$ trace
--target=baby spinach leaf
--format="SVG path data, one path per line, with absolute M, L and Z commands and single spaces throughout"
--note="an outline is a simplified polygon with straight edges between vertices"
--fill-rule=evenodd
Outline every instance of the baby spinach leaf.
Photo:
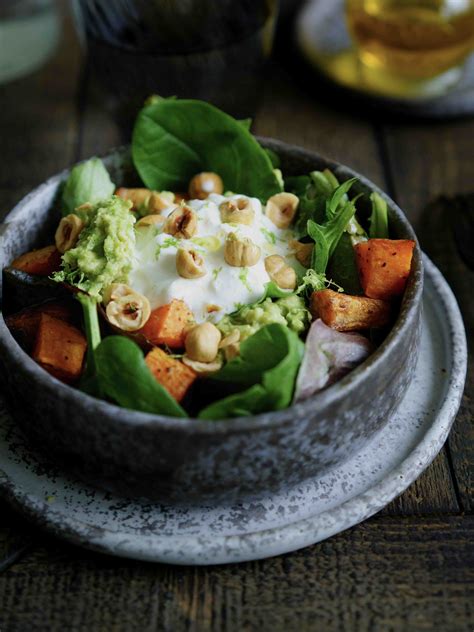
M 243 124 L 210 104 L 198 100 L 162 99 L 142 109 L 137 118 L 132 139 L 132 156 L 136 168 L 146 186 L 152 189 L 182 190 L 187 188 L 189 180 L 199 171 L 212 171 L 220 175 L 224 183 L 224 190 L 236 191 L 265 200 L 282 190 L 274 172 L 269 156 Z
M 115 187 L 105 167 L 99 158 L 93 158 L 74 167 L 71 172 L 65 184 L 62 196 L 62 207 L 63 215 L 73 213 L 77 207 L 87 202 L 95 203 L 100 200 L 108 198 L 113 194 Z
M 281 324 L 270 324 L 262 328 L 242 343 L 239 356 L 227 363 L 224 368 L 212 376 L 212 380 L 247 389 L 241 392 L 231 395 L 211 404 L 201 411 L 198 417 L 206 419 L 217 419 L 242 415 L 254 414 L 268 410 L 278 410 L 289 405 L 293 395 L 295 381 L 304 350 L 304 345 L 294 332 Z
M 187 416 L 184 410 L 167 391 L 153 376 L 144 360 L 143 352 L 135 342 L 123 336 L 109 336 L 100 343 L 95 352 L 95 359 L 97 370 L 97 376 L 103 393 L 123 407 L 144 412 L 182 417 Z
M 369 234 L 370 238 L 389 238 L 387 203 L 377 192 L 372 192 L 370 197 L 372 208 L 370 219 L 370 223 Z

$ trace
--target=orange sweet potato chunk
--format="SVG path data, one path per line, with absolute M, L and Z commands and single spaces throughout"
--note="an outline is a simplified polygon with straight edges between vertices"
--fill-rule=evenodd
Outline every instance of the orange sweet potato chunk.
M 11 265 L 14 268 L 23 271 L 32 275 L 47 276 L 60 269 L 61 259 L 61 255 L 55 246 L 48 246 L 40 249 L 31 251 L 22 255 L 14 260 Z
M 392 306 L 390 302 L 378 299 L 348 295 L 328 289 L 313 292 L 311 296 L 310 310 L 314 318 L 321 318 L 326 325 L 338 331 L 355 331 L 373 328 L 379 328 L 389 324 L 392 317 Z
M 154 348 L 145 356 L 145 361 L 157 381 L 175 398 L 177 402 L 181 402 L 194 382 L 197 376 L 195 372 L 190 368 L 177 359 L 171 357 L 163 350 L 159 348 Z
M 190 323 L 194 320 L 193 314 L 184 301 L 177 299 L 173 299 L 170 303 L 153 310 L 145 326 L 139 331 L 151 344 L 158 345 L 166 345 L 172 349 L 178 349 L 184 347 L 185 332 Z
M 79 329 L 63 321 L 43 313 L 40 317 L 35 345 L 31 356 L 47 371 L 55 377 L 66 383 L 74 383 L 81 377 L 85 353 L 87 348 L 86 338 Z
M 354 247 L 361 285 L 366 296 L 377 299 L 390 300 L 403 294 L 410 271 L 413 252 L 415 242 L 411 240 L 372 239 L 358 244 Z
M 69 300 L 53 300 L 42 304 L 26 308 L 5 318 L 5 322 L 13 335 L 21 345 L 28 351 L 32 349 L 35 343 L 37 331 L 42 314 L 46 314 L 62 321 L 72 324 L 78 321 L 78 316 L 76 306 Z

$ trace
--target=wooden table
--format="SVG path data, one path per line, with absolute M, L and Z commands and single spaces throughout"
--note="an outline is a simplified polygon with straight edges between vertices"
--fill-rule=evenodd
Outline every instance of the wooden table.
M 272 559 L 233 566 L 202 568 L 160 566 L 106 557 L 51 539 L 0 503 L 0 632 L 74 630 L 255 630 L 387 631 L 424 630 L 472 632 L 474 628 L 473 490 L 474 434 L 472 425 L 473 361 L 461 410 L 444 449 L 416 483 L 377 516 L 329 540 L 303 550 Z M 364 173 L 396 199 L 417 228 L 423 247 L 441 268 L 457 294 L 471 340 L 474 326 L 474 273 L 459 260 L 451 234 L 449 204 L 436 198 L 474 190 L 474 120 L 404 123 L 353 114 L 350 103 L 340 102 L 340 108 L 328 105 L 293 80 L 293 73 L 276 64 L 266 80 L 262 104 L 255 120 L 254 131 L 321 152 Z M 68 21 L 58 54 L 44 69 L 27 78 L 0 88 L 1 137 L 0 208 L 2 218 L 27 191 L 50 175 L 84 157 L 103 152 L 119 142 L 118 132 L 91 92 L 87 75 L 81 69 L 79 48 Z

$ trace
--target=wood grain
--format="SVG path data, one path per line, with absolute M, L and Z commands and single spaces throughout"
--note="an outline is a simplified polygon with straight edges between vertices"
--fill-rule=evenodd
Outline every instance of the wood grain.
M 0 172 L 0 221 L 17 201 L 33 187 L 74 161 L 78 129 L 76 111 L 76 92 L 80 68 L 80 52 L 69 15 L 67 12 L 64 19 L 65 27 L 57 52 L 45 66 L 33 74 L 5 85 L 0 85 L 0 131 L 2 155 L 2 168 Z
M 56 541 L 47 541 L 0 576 L 0 628 L 9 632 L 28 630 L 54 632 L 66 629 L 82 631 L 96 630 L 125 631 L 167 630 L 172 632 L 210 630 L 268 630 L 274 632 L 293 630 L 323 630 L 327 632 L 350 632 L 426 630 L 449 632 L 471 632 L 474 624 L 474 562 L 471 540 L 474 535 L 474 518 L 442 517 L 438 519 L 392 518 L 377 519 L 341 534 L 330 540 L 295 553 L 259 562 L 204 568 L 168 567 L 109 558 L 82 551 Z
M 448 440 L 449 458 L 452 463 L 459 503 L 463 510 L 472 511 L 474 504 L 473 476 L 474 466 L 474 441 L 472 396 L 474 385 L 474 366 L 472 356 L 472 344 L 474 332 L 474 304 L 472 297 L 474 274 L 460 258 L 453 237 L 453 224 L 456 220 L 456 213 L 462 212 L 453 195 L 474 190 L 474 153 L 471 148 L 474 135 L 474 121 L 461 122 L 405 128 L 391 127 L 387 133 L 387 148 L 397 200 L 415 222 L 422 247 L 438 266 L 446 277 L 456 296 L 463 314 L 470 350 L 469 368 L 465 393 L 460 411 Z M 417 156 L 425 156 L 426 160 L 417 160 Z

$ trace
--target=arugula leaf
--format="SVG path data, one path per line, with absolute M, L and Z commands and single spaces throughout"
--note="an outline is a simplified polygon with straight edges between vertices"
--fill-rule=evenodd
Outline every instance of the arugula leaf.
M 363 292 L 360 283 L 352 238 L 347 232 L 344 232 L 339 241 L 335 249 L 328 266 L 328 275 L 333 282 L 343 287 L 346 293 L 353 295 L 361 295 Z
M 313 171 L 307 176 L 299 176 L 287 179 L 286 182 L 288 189 L 299 197 L 298 215 L 297 216 L 294 229 L 300 238 L 307 235 L 307 221 L 310 219 L 318 223 L 322 223 L 328 216 L 327 204 L 332 195 L 339 185 L 338 180 L 328 168 L 323 171 Z M 343 190 L 338 203 L 346 203 L 347 199 L 346 192 Z M 337 209 L 337 203 L 334 208 Z
M 74 212 L 77 207 L 87 202 L 91 203 L 95 203 L 102 199 L 108 198 L 114 193 L 115 187 L 105 167 L 99 158 L 93 158 L 85 162 L 75 166 L 72 170 L 65 184 L 62 196 L 62 211 L 64 216 Z
M 132 139 L 132 156 L 136 168 L 146 186 L 151 189 L 184 190 L 194 175 L 202 171 L 214 171 L 223 179 L 225 190 L 232 190 L 265 200 L 282 190 L 274 172 L 269 156 L 243 124 L 210 104 L 198 100 L 162 99 L 140 110 L 136 121 Z
M 370 219 L 370 223 L 369 234 L 370 238 L 389 238 L 387 202 L 376 192 L 372 192 L 370 197 L 372 208 Z
M 355 214 L 355 204 L 357 197 L 352 200 L 347 202 L 337 213 L 333 215 L 323 224 L 318 224 L 312 220 L 308 220 L 307 227 L 307 231 L 309 235 L 315 242 L 315 246 L 313 250 L 311 267 L 318 273 L 325 273 L 329 260 L 335 249 L 348 223 Z M 342 183 L 332 196 L 340 199 L 340 190 L 345 188 L 346 183 Z M 327 204 L 327 208 L 332 207 L 332 198 Z
M 122 407 L 150 413 L 168 415 L 179 417 L 187 417 L 186 412 L 154 377 L 145 362 L 143 353 L 137 344 L 124 336 L 109 336 L 102 341 L 95 351 L 95 358 L 97 369 L 97 376 L 101 387 L 104 394 L 112 399 Z
M 242 343 L 239 356 L 227 363 L 223 369 L 212 376 L 213 380 L 235 386 L 246 387 L 244 391 L 230 395 L 209 405 L 199 413 L 199 417 L 205 419 L 219 419 L 254 414 L 270 410 L 277 410 L 287 407 L 292 399 L 295 381 L 304 351 L 304 345 L 295 333 L 279 323 L 265 326 Z
M 357 179 L 355 177 L 344 182 L 336 188 L 330 198 L 326 202 L 326 219 L 329 220 L 335 217 L 340 206 L 343 201 L 345 195 L 347 201 L 347 193 Z

